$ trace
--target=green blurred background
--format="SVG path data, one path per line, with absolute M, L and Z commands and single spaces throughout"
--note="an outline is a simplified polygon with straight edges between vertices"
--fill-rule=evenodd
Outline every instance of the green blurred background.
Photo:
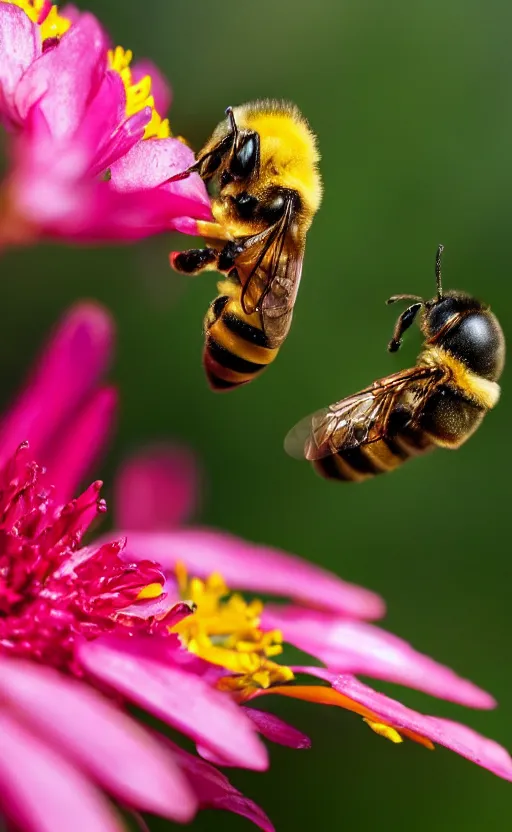
M 187 281 L 169 271 L 166 252 L 188 241 L 165 238 L 127 248 L 76 250 L 50 246 L 10 255 L 3 260 L 3 348 L 0 352 L 3 403 L 7 402 L 49 327 L 70 302 L 82 296 L 96 297 L 113 311 L 120 331 L 114 376 L 121 388 L 122 406 L 116 441 L 100 473 L 109 481 L 123 456 L 150 440 L 170 438 L 193 447 L 205 468 L 205 487 L 199 519 L 248 538 L 285 548 L 381 593 L 388 601 L 387 627 L 493 692 L 502 704 L 497 712 L 469 712 L 406 690 L 379 685 L 415 708 L 461 720 L 512 748 L 512 667 L 510 661 L 510 425 L 512 406 L 510 371 L 504 373 L 502 402 L 459 453 L 439 452 L 358 487 L 326 483 L 282 452 L 285 432 L 302 416 L 414 361 L 421 339 L 414 329 L 397 357 L 385 352 L 397 311 L 383 306 L 388 295 L 399 292 L 434 294 L 434 250 L 441 241 L 446 247 L 443 268 L 445 286 L 475 293 L 491 303 L 511 339 L 512 80 L 512 6 L 500 0 L 392 0 L 386 3 L 368 0 L 260 0 L 256 3 L 93 0 L 88 4 L 108 26 L 114 41 L 156 61 L 174 84 L 171 126 L 199 148 L 228 106 L 265 96 L 289 97 L 304 111 L 319 137 L 326 198 L 309 234 L 303 280 L 291 333 L 275 365 L 257 382 L 226 396 L 214 396 L 205 384 L 201 363 L 203 314 L 215 293 L 215 275 Z M 441 748 L 431 753 L 409 742 L 397 747 L 376 736 L 351 714 L 301 703 L 272 701 L 273 709 L 313 737 L 310 753 L 271 748 L 272 768 L 266 775 L 232 773 L 234 782 L 263 805 L 281 832 L 319 828 L 362 830 L 492 830 L 510 826 L 511 786 Z M 244 820 L 210 811 L 195 821 L 198 830 L 249 828 Z

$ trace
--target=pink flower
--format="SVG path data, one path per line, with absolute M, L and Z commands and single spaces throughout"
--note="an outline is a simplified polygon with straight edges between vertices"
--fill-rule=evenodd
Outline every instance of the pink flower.
M 496 704 L 492 696 L 429 657 L 418 652 L 404 640 L 357 618 L 372 617 L 383 613 L 383 605 L 375 596 L 340 582 L 318 568 L 283 553 L 230 538 L 223 533 L 207 530 L 178 528 L 191 512 L 194 469 L 181 450 L 155 448 L 126 462 L 121 471 L 116 492 L 116 520 L 127 536 L 127 551 L 136 559 L 144 554 L 156 560 L 169 577 L 178 571 L 176 598 L 191 598 L 197 605 L 196 613 L 174 626 L 193 654 L 218 667 L 218 673 L 191 662 L 189 672 L 203 672 L 220 688 L 231 692 L 267 739 L 296 748 L 310 747 L 308 737 L 275 717 L 251 707 L 259 697 L 272 694 L 341 707 L 361 715 L 366 723 L 377 733 L 397 743 L 409 738 L 430 748 L 437 742 L 504 778 L 512 780 L 512 759 L 500 745 L 455 722 L 422 715 L 356 681 L 355 672 L 411 687 L 445 699 L 476 708 L 491 708 Z M 238 655 L 233 656 L 234 614 L 226 598 L 226 586 L 211 573 L 220 572 L 234 588 L 293 596 L 298 603 L 252 607 L 234 595 L 234 608 L 243 615 L 240 633 L 245 640 Z M 326 664 L 328 668 L 312 667 L 285 668 L 269 658 L 278 654 L 281 633 L 283 639 Z M 254 666 L 244 666 L 259 634 L 262 641 L 269 637 Z M 189 571 L 202 577 L 180 586 L 180 564 L 186 564 Z M 230 762 L 199 746 L 200 753 L 211 762 L 226 765 Z M 298 679 L 305 674 L 323 680 L 329 687 L 303 684 Z M 248 620 L 257 619 L 260 629 L 249 633 Z M 96 655 L 96 670 L 102 679 L 102 654 Z M 223 656 L 220 648 L 223 633 L 226 637 Z
M 494 705 L 488 694 L 384 631 L 361 620 L 384 613 L 379 597 L 287 554 L 206 529 L 181 528 L 192 510 L 197 474 L 186 452 L 157 448 L 125 463 L 116 488 L 117 524 L 124 530 L 82 545 L 83 535 L 105 510 L 97 482 L 74 501 L 70 496 L 103 444 L 114 414 L 115 394 L 103 381 L 112 345 L 112 323 L 100 307 L 84 303 L 70 312 L 56 331 L 26 387 L 0 425 L 0 727 L 6 751 L 0 762 L 0 809 L 20 830 L 119 829 L 106 793 L 132 811 L 155 812 L 183 823 L 201 806 L 223 808 L 242 814 L 266 831 L 273 828 L 260 809 L 237 792 L 211 764 L 263 769 L 269 764 L 261 737 L 295 748 L 309 748 L 309 739 L 299 730 L 254 707 L 259 697 L 273 694 L 341 707 L 359 714 L 376 733 L 398 743 L 407 737 L 429 747 L 439 742 L 505 778 L 512 779 L 512 761 L 505 750 L 462 725 L 417 713 L 359 683 L 352 674 L 363 673 L 407 684 L 476 708 Z M 131 702 L 193 740 L 202 760 L 140 725 L 124 708 Z M 292 668 L 279 663 L 283 635 L 329 666 Z M 267 607 L 226 591 L 225 577 L 233 586 L 294 597 L 295 604 Z M 33 448 L 48 470 L 31 463 Z M 317 677 L 315 685 L 301 683 L 301 675 Z
M 114 394 L 101 380 L 108 364 L 112 335 L 111 321 L 100 308 L 87 303 L 72 310 L 55 333 L 26 387 L 0 425 L 0 726 L 3 753 L 0 763 L 0 809 L 19 829 L 41 830 L 80 829 L 111 830 L 121 828 L 102 790 L 132 810 L 155 812 L 180 822 L 189 820 L 199 806 L 217 806 L 247 815 L 267 831 L 273 828 L 262 812 L 206 763 L 195 765 L 160 736 L 148 732 L 123 710 L 123 702 L 145 700 L 149 709 L 217 756 L 243 767 L 263 769 L 268 757 L 253 722 L 231 698 L 213 688 L 198 675 L 182 674 L 160 658 L 181 650 L 173 625 L 190 612 L 190 605 L 176 601 L 167 590 L 167 579 L 155 562 L 123 559 L 124 540 L 82 545 L 83 534 L 106 509 L 96 482 L 75 501 L 69 496 L 101 445 L 113 414 Z M 105 672 L 126 671 L 123 684 L 99 682 L 88 670 L 87 646 L 98 641 L 107 656 Z M 48 472 L 32 462 L 32 451 L 19 437 L 28 434 L 39 456 L 47 462 Z M 145 657 L 139 680 L 129 678 L 134 653 Z M 151 682 L 144 692 L 144 676 Z
M 167 180 L 192 165 L 194 154 L 181 140 L 170 136 L 169 122 L 162 117 L 170 102 L 170 94 L 157 69 L 147 62 L 130 67 L 132 55 L 120 47 L 109 49 L 108 37 L 95 17 L 66 6 L 61 12 L 47 0 L 0 0 L 0 118 L 11 134 L 11 166 L 0 200 L 0 240 L 5 244 L 32 241 L 37 237 L 62 238 L 74 241 L 133 240 L 173 229 L 196 234 L 196 220 L 210 218 L 209 198 L 198 174 L 172 183 Z

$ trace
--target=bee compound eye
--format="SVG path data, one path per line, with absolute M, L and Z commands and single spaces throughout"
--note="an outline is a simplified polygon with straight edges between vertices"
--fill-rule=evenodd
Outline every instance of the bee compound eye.
M 250 175 L 255 168 L 257 156 L 257 143 L 255 134 L 249 134 L 236 149 L 231 162 L 230 170 L 233 175 L 238 178 L 244 178 Z

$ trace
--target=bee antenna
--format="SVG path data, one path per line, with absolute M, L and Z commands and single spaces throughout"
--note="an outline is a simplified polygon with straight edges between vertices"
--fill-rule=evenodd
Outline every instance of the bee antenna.
M 435 270 L 437 289 L 437 295 L 438 301 L 442 300 L 443 296 L 442 286 L 441 269 L 441 260 L 442 254 L 444 250 L 444 245 L 440 244 L 437 249 L 435 265 Z
M 233 108 L 230 106 L 226 108 L 225 113 L 228 117 L 230 121 L 232 131 L 234 135 L 234 144 L 236 144 L 238 130 L 234 115 Z

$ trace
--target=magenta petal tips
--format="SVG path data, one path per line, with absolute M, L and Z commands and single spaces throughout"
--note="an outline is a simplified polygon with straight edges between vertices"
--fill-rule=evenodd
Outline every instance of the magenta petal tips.
M 263 615 L 263 625 L 270 629 L 278 628 L 287 642 L 320 660 L 333 672 L 360 674 L 418 689 L 434 696 L 475 708 L 493 708 L 497 704 L 492 696 L 469 681 L 460 677 L 451 669 L 420 653 L 405 641 L 386 631 L 368 623 L 350 620 L 318 611 L 289 606 L 267 605 Z
M 291 597 L 303 603 L 342 613 L 348 616 L 372 619 L 381 617 L 385 611 L 384 601 L 371 591 L 348 583 L 319 567 L 276 549 L 239 540 L 225 533 L 209 530 L 191 529 L 174 532 L 170 535 L 129 533 L 128 550 L 136 559 L 146 552 L 172 571 L 180 560 L 196 575 L 205 576 L 214 571 L 219 571 L 231 588 Z

